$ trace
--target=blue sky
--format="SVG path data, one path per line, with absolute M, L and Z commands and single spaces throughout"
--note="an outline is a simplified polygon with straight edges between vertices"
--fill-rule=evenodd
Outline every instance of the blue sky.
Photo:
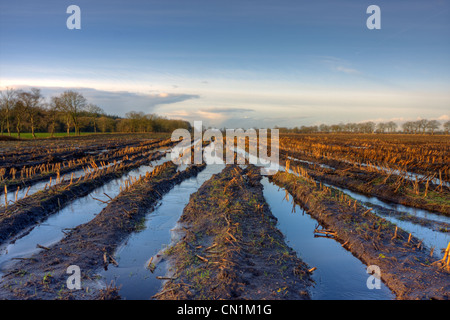
M 396 120 L 401 121 L 422 118 L 449 120 L 450 111 L 450 1 L 441 0 L 359 1 L 353 0 L 279 1 L 211 1 L 152 1 L 20 0 L 10 1 L 0 0 L 0 87 L 23 86 L 38 86 L 48 96 L 58 94 L 67 88 L 75 88 L 110 114 L 122 115 L 131 110 L 160 114 L 173 118 L 182 118 L 190 121 L 203 120 L 206 125 L 221 127 L 272 127 L 276 125 L 289 127 L 325 123 Z M 73 3 L 81 8 L 81 30 L 66 29 L 66 8 Z M 370 30 L 366 27 L 367 7 L 376 3 L 381 9 L 381 30 Z

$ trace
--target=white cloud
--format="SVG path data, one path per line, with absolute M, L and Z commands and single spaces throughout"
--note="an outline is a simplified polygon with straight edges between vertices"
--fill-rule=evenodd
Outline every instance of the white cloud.
M 334 70 L 348 74 L 357 75 L 361 74 L 361 72 L 355 69 L 351 68 L 349 68 L 341 66 L 338 66 L 334 68 Z
M 90 103 L 96 104 L 104 109 L 107 114 L 123 116 L 130 111 L 134 111 L 148 113 L 153 113 L 157 106 L 173 104 L 187 100 L 199 98 L 199 95 L 179 93 L 160 92 L 146 93 L 137 93 L 126 91 L 113 91 L 99 90 L 91 88 L 77 87 L 44 87 L 36 86 L 41 89 L 41 92 L 45 98 L 58 95 L 67 90 L 73 90 L 81 93 L 88 101 Z M 21 86 L 10 86 L 15 88 L 27 90 L 33 86 Z

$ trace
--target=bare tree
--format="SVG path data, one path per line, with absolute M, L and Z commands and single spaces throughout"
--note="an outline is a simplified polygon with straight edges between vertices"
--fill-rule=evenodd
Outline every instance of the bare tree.
M 11 136 L 10 123 L 10 118 L 14 107 L 17 100 L 17 91 L 14 89 L 10 88 L 6 88 L 6 90 L 5 91 L 1 91 L 0 96 L 0 103 L 1 109 L 4 115 L 6 126 L 7 131 L 9 136 Z
M 16 129 L 18 138 L 20 138 L 23 124 L 24 121 L 26 116 L 26 109 L 27 109 L 24 103 L 21 99 L 17 99 L 12 112 L 14 114 Z
M 51 97 L 50 101 L 51 102 L 47 104 L 47 112 L 48 126 L 48 130 L 51 135 L 51 137 L 54 137 L 56 122 L 62 110 L 61 103 L 59 97 Z M 70 133 L 70 125 L 69 127 L 69 135 Z
M 386 124 L 387 126 L 388 131 L 392 133 L 393 132 L 395 132 L 398 126 L 394 121 L 390 121 Z
M 350 123 L 349 122 L 348 127 L 351 133 L 352 132 L 357 132 L 358 127 L 357 123 Z
M 72 122 L 75 128 L 75 133 L 80 136 L 80 131 L 79 116 L 81 112 L 85 110 L 86 106 L 86 100 L 81 93 L 70 90 L 63 92 L 59 98 L 60 100 L 60 104 L 61 108 L 66 115 L 67 122 L 68 128 L 68 136 L 70 133 L 70 121 Z
M 440 126 L 440 122 L 436 120 L 431 120 L 427 122 L 426 128 L 430 130 L 433 136 L 435 130 L 439 128 Z
M 97 118 L 105 114 L 104 110 L 100 107 L 94 104 L 91 104 L 91 103 L 86 106 L 86 110 L 90 115 L 91 121 L 92 119 L 94 129 L 94 133 L 96 133 L 97 123 Z
M 420 129 L 422 129 L 422 133 L 424 134 L 427 127 L 428 120 L 426 119 L 423 119 L 415 121 L 415 123 L 417 127 L 417 131 L 420 132 Z
M 334 124 L 330 126 L 331 131 L 337 133 L 335 132 L 340 132 L 342 128 L 339 124 Z
M 374 122 L 370 121 L 366 122 L 357 124 L 358 129 L 357 130 L 362 133 L 373 133 L 375 130 L 376 125 Z
M 18 93 L 18 98 L 22 103 L 24 107 L 22 111 L 26 114 L 24 116 L 28 117 L 30 124 L 31 131 L 33 138 L 36 138 L 35 131 L 38 118 L 39 114 L 41 110 L 41 104 L 42 96 L 39 89 L 33 87 L 30 92 L 20 91 Z
M 405 127 L 411 133 L 415 133 L 413 134 L 420 133 L 421 123 L 420 121 L 410 121 L 405 123 L 404 123 L 402 127 L 403 127 L 405 131 Z
M 444 123 L 443 126 L 444 129 L 447 134 L 449 134 L 450 130 L 450 121 L 448 121 Z
M 412 133 L 413 131 L 413 123 L 410 121 L 408 121 L 402 124 L 402 126 L 403 132 L 408 133 Z
M 325 124 L 321 124 L 319 127 L 319 130 L 322 132 L 328 132 L 330 131 L 330 127 L 329 126 Z
M 380 124 L 379 122 L 376 126 L 377 132 L 379 132 L 384 133 L 387 128 L 387 124 L 385 123 L 380 122 Z

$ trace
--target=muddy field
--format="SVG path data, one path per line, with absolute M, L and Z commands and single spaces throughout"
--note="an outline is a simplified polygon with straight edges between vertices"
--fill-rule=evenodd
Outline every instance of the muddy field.
M 105 135 L 34 141 L 0 141 L 0 299 L 72 299 L 237 300 L 404 299 L 408 300 L 450 299 L 450 201 L 448 152 L 450 144 L 448 137 L 423 136 L 416 139 L 400 135 L 290 135 L 280 137 L 279 173 L 269 176 L 261 175 L 261 164 L 216 164 L 206 160 L 201 164 L 190 165 L 173 163 L 170 154 L 175 144 L 165 135 Z M 80 269 L 80 288 L 73 288 L 68 281 L 71 265 Z M 211 143 L 191 147 L 211 152 L 215 146 Z M 207 152 L 213 159 L 218 153 Z
M 171 280 L 166 283 L 162 291 L 154 296 L 161 299 L 309 299 L 307 289 L 311 282 L 307 267 L 284 242 L 283 235 L 276 228 L 276 219 L 272 214 L 262 194 L 261 176 L 258 168 L 252 166 L 245 169 L 229 165 L 218 175 L 214 176 L 201 187 L 197 193 L 192 196 L 180 219 L 180 226 L 185 234 L 179 242 L 164 253 L 174 267 L 170 276 Z

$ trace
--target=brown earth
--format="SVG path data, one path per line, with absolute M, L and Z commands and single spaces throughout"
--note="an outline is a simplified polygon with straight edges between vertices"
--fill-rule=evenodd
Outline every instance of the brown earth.
M 298 167 L 304 168 L 311 177 L 316 180 L 370 196 L 375 196 L 385 201 L 422 209 L 445 215 L 450 216 L 450 189 L 445 186 L 440 189 L 439 193 L 434 194 L 435 198 L 423 197 L 425 187 L 424 183 L 420 185 L 420 196 L 414 194 L 409 190 L 404 187 L 397 188 L 395 184 L 398 178 L 394 175 L 387 177 L 375 172 L 369 172 L 360 170 L 356 167 L 342 164 L 339 166 L 335 163 L 335 170 L 324 168 L 319 169 L 318 166 L 305 164 L 297 165 L 295 160 L 289 160 L 291 168 Z M 429 195 L 438 187 L 430 183 Z M 280 159 L 280 164 L 284 164 L 286 161 Z
M 166 252 L 172 270 L 171 279 L 165 283 L 162 290 L 153 297 L 159 299 L 285 299 L 294 299 L 298 300 L 309 299 L 308 288 L 312 282 L 307 267 L 285 243 L 283 234 L 275 227 L 276 220 L 264 198 L 260 181 L 259 169 L 253 166 L 243 169 L 235 165 L 229 165 L 220 174 L 212 176 L 191 198 L 180 219 L 185 235 L 177 244 Z
M 269 178 L 279 186 L 285 188 L 302 207 L 323 226 L 334 233 L 337 240 L 342 243 L 345 248 L 367 265 L 376 265 L 380 267 L 382 281 L 397 295 L 397 299 L 450 299 L 450 270 L 444 268 L 438 260 L 430 256 L 430 250 L 424 247 L 419 239 L 412 237 L 407 233 L 386 220 L 378 216 L 359 203 L 336 190 L 325 187 L 291 174 L 280 172 Z
M 141 157 L 128 163 L 124 162 L 108 168 L 99 170 L 94 177 L 77 181 L 74 180 L 72 184 L 66 181 L 55 185 L 47 189 L 35 193 L 18 201 L 12 205 L 0 208 L 0 243 L 1 243 L 15 236 L 21 231 L 37 223 L 51 214 L 62 208 L 72 200 L 86 195 L 95 189 L 112 180 L 118 178 L 125 173 L 137 167 L 147 164 L 152 161 L 162 158 L 165 154 L 157 151 Z
M 75 228 L 63 239 L 55 245 L 13 265 L 6 273 L 2 279 L 2 285 L 0 292 L 0 299 L 112 299 L 117 298 L 117 291 L 110 288 L 102 289 L 96 282 L 97 278 L 96 273 L 100 268 L 107 268 L 110 263 L 115 263 L 113 256 L 115 250 L 129 234 L 139 227 L 139 223 L 161 198 L 166 193 L 175 185 L 188 178 L 194 176 L 205 167 L 205 165 L 191 166 L 183 171 L 177 171 L 177 166 L 170 161 L 155 168 L 154 173 L 150 174 L 136 182 L 127 190 L 121 193 L 115 198 L 91 221 Z M 80 267 L 82 278 L 82 290 L 69 290 L 66 286 L 66 281 L 69 275 L 65 272 L 70 265 L 76 265 Z
M 154 139 L 147 141 L 136 141 L 132 142 L 128 141 L 122 144 L 111 142 L 103 143 L 99 145 L 89 146 L 85 148 L 61 152 L 50 153 L 47 149 L 44 156 L 33 155 L 33 159 L 37 157 L 39 160 L 30 161 L 29 155 L 19 152 L 13 155 L 4 155 L 1 169 L 6 171 L 1 177 L 0 188 L 0 195 L 5 191 L 5 186 L 10 190 L 14 190 L 18 187 L 25 188 L 39 181 L 60 176 L 67 175 L 76 170 L 82 169 L 86 167 L 93 167 L 92 163 L 99 164 L 103 162 L 111 165 L 114 161 L 127 159 L 152 149 L 164 146 L 170 146 L 174 143 L 170 139 L 166 140 Z M 22 171 L 26 168 L 34 168 L 37 173 L 27 176 Z M 58 169 L 50 169 L 42 172 L 36 167 L 45 166 Z M 10 173 L 13 167 L 16 171 L 15 177 Z M 71 164 L 67 165 L 70 160 Z

